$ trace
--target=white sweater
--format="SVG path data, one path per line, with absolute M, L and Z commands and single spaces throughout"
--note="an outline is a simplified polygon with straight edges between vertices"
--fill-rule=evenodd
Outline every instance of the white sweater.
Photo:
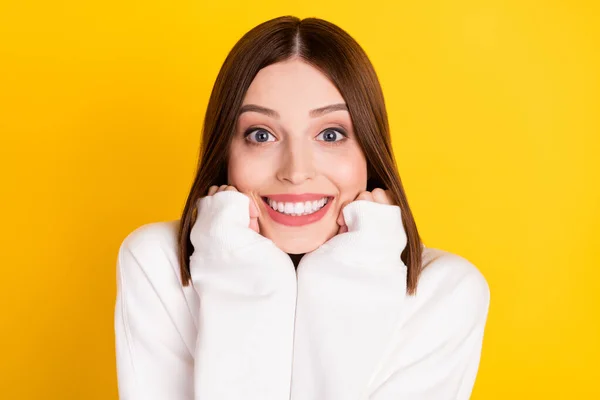
M 132 232 L 124 239 L 118 254 L 115 324 L 118 385 L 120 400 L 468 400 L 476 378 L 490 299 L 488 283 L 478 269 L 464 258 L 442 250 L 423 247 L 423 266 L 415 297 L 406 294 L 406 268 L 399 255 L 407 244 L 399 207 L 361 200 L 350 203 L 343 211 L 349 232 L 338 235 L 303 257 L 296 271 L 290 257 L 268 239 L 248 228 L 249 197 L 237 192 L 226 191 L 200 199 L 198 218 L 190 235 L 195 250 L 189 261 L 193 285 L 182 287 L 176 252 L 177 220 L 145 224 Z

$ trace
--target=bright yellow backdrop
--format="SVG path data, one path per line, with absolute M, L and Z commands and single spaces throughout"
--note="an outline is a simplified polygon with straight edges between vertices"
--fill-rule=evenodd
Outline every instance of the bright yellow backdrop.
M 176 1 L 3 1 L 0 6 L 0 160 L 2 191 L 2 278 L 0 282 L 2 309 L 0 399 L 116 399 L 113 317 L 116 255 L 119 244 L 128 233 L 144 223 L 178 218 L 194 172 L 204 111 L 216 74 L 230 48 L 248 29 L 265 20 L 285 14 L 326 18 L 347 30 L 366 49 L 380 77 L 386 98 L 400 171 L 425 244 L 461 254 L 477 265 L 487 278 L 493 295 L 474 399 L 600 399 L 600 280 L 599 227 L 600 80 L 599 9 L 596 1 L 347 1 L 256 2 Z

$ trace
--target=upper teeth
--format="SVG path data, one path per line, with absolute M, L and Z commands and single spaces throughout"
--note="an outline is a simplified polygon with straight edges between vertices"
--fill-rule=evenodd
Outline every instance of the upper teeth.
M 323 207 L 327 202 L 327 196 L 319 200 L 300 202 L 278 202 L 268 198 L 267 199 L 268 204 L 275 210 L 282 213 L 294 216 L 311 214 L 317 211 Z

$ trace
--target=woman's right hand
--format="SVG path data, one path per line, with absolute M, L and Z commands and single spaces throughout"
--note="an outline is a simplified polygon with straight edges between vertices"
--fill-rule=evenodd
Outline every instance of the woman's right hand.
M 266 293 L 277 288 L 284 281 L 295 281 L 295 270 L 289 256 L 275 245 L 273 241 L 258 232 L 256 205 L 249 196 L 240 192 L 233 186 L 224 185 L 210 187 L 207 195 L 200 198 L 196 201 L 197 211 L 196 219 L 190 232 L 190 240 L 194 250 L 190 257 L 190 272 L 195 287 L 200 288 L 207 284 L 211 285 L 215 284 L 225 290 L 225 285 L 238 293 Z
M 258 207 L 250 197 L 250 205 L 249 210 L 250 222 L 249 227 L 258 233 L 260 232 L 258 221 L 258 216 L 259 214 Z M 208 192 L 208 196 L 211 196 L 217 193 L 224 191 L 233 191 L 240 192 L 234 186 L 230 185 L 222 185 L 220 186 L 214 185 L 209 188 Z
M 258 226 L 258 214 L 257 207 L 249 196 L 238 191 L 234 186 L 226 185 L 210 187 L 206 196 L 201 197 L 196 200 L 196 219 L 190 232 L 190 239 L 194 248 L 194 253 L 201 253 L 205 256 L 210 255 L 218 256 L 223 252 L 231 254 L 252 245 L 257 246 L 269 246 L 272 242 L 260 234 Z

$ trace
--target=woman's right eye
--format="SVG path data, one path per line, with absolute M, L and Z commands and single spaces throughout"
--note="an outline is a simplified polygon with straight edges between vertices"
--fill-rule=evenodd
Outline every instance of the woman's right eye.
M 245 132 L 244 137 L 253 144 L 258 144 L 267 142 L 271 141 L 275 141 L 275 137 L 269 132 L 262 128 L 254 129 L 251 128 Z M 268 140 L 270 135 L 273 140 Z

